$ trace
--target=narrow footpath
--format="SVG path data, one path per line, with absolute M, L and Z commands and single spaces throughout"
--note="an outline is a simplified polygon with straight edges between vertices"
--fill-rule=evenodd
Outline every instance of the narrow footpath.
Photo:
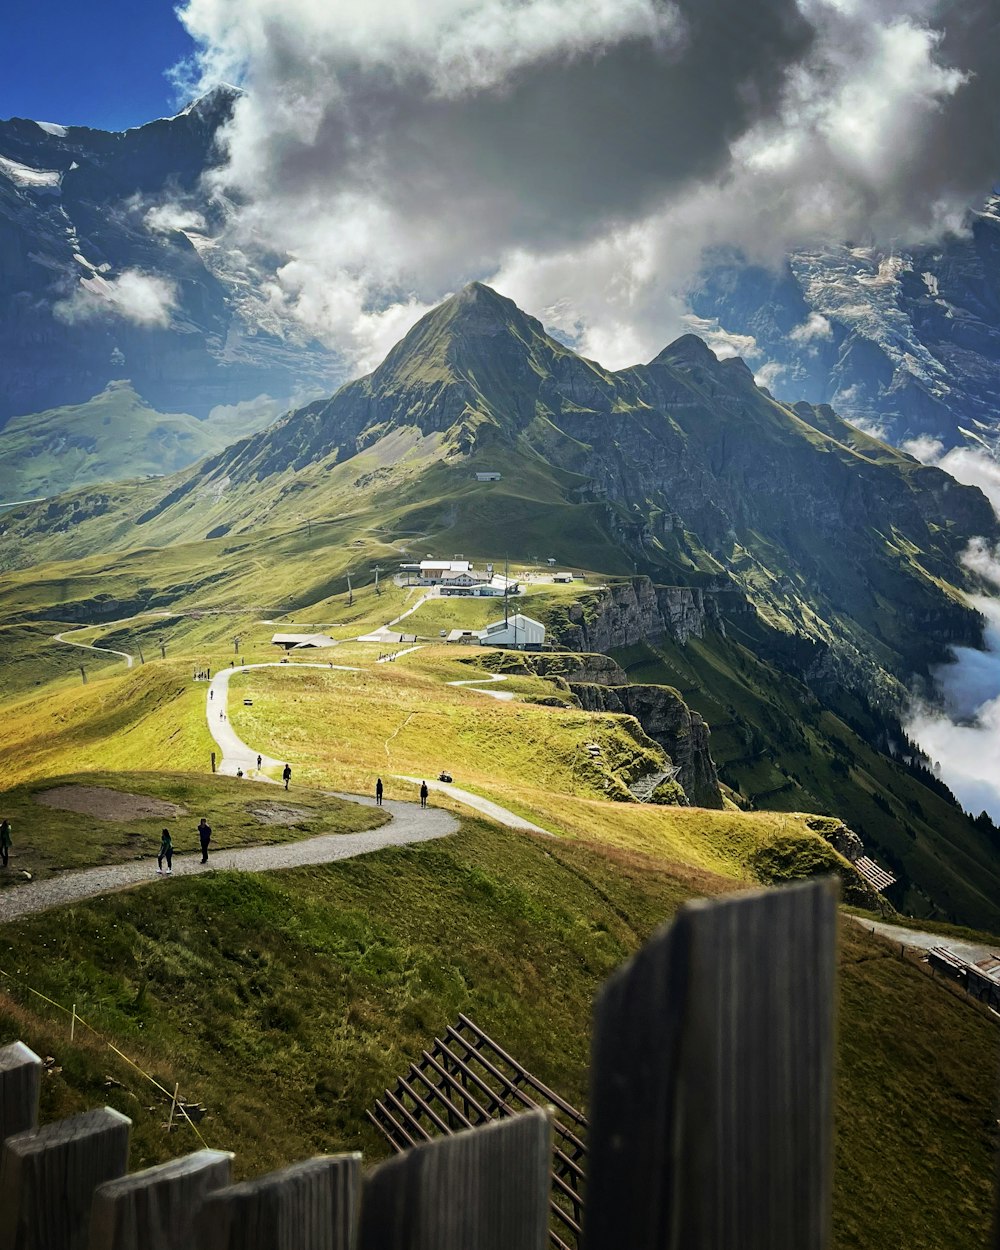
M 900 945 L 917 950 L 928 951 L 935 947 L 944 947 L 969 963 L 974 963 L 987 958 L 998 952 L 996 947 L 968 942 L 947 935 L 912 929 L 853 915 L 854 920 L 865 929 L 876 933 Z
M 134 663 L 134 657 L 129 653 L 115 649 L 97 646 L 76 641 L 62 633 L 53 634 L 53 640 L 62 644 L 101 653 L 111 654 L 124 660 L 128 669 L 132 668 Z

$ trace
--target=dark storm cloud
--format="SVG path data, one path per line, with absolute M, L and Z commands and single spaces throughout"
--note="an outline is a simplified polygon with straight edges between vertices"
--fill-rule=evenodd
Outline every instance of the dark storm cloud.
M 727 244 L 775 262 L 786 249 L 825 239 L 923 240 L 960 223 L 963 211 L 1000 171 L 997 137 L 998 22 L 991 0 L 681 0 L 425 0 L 418 9 L 406 0 L 362 6 L 350 0 L 189 0 L 183 17 L 202 47 L 203 78 L 236 77 L 249 89 L 237 108 L 223 182 L 242 205 L 232 225 L 241 245 L 288 256 L 266 292 L 276 314 L 295 317 L 365 364 L 428 305 L 468 278 L 485 278 L 579 337 L 584 348 L 619 364 L 658 347 L 681 326 L 682 295 L 705 247 Z

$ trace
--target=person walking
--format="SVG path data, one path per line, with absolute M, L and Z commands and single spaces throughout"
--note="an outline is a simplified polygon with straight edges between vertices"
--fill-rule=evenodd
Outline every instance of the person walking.
M 257 766 L 258 772 L 262 767 L 262 756 L 258 753 L 257 760 Z
M 11 831 L 11 825 L 9 820 L 5 818 L 0 823 L 0 859 L 4 868 L 8 867 L 9 855 L 9 850 L 12 844 Z
M 426 808 L 429 791 L 427 786 L 426 781 L 422 781 L 420 789 L 420 804 L 421 808 Z
M 376 802 L 377 806 L 382 806 L 383 800 L 383 783 L 381 777 L 378 777 L 376 783 L 375 790 Z
M 284 787 L 286 791 L 289 789 L 289 782 L 291 778 L 292 772 L 290 765 L 286 763 L 283 770 L 282 775 L 284 782 Z
M 163 876 L 163 860 L 166 859 L 167 865 L 166 875 L 172 875 L 172 862 L 173 848 L 171 836 L 168 829 L 164 828 L 162 831 L 160 848 L 157 859 L 158 864 L 157 873 Z
M 202 855 L 201 863 L 207 863 L 208 859 L 209 847 L 212 831 L 205 818 L 202 817 L 198 826 L 198 831 Z

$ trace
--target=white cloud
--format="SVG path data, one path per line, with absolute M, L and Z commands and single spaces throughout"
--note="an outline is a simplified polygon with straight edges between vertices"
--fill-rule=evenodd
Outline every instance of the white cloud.
M 756 371 L 754 376 L 755 384 L 772 391 L 779 377 L 786 371 L 784 366 L 777 362 L 769 361 Z
M 789 332 L 789 338 L 798 343 L 805 344 L 821 340 L 832 340 L 832 326 L 828 319 L 820 313 L 812 312 L 807 319 Z
M 81 279 L 71 295 L 55 304 L 53 313 L 62 320 L 71 323 L 101 317 L 117 317 L 143 327 L 154 328 L 168 325 L 177 301 L 176 285 L 165 279 L 132 269 L 110 279 L 96 272 Z
M 168 233 L 176 231 L 191 231 L 202 232 L 207 228 L 204 216 L 192 208 L 179 203 L 167 202 L 150 208 L 145 212 L 144 220 L 147 228 L 156 233 Z
M 924 463 L 935 465 L 943 469 L 961 483 L 979 488 L 987 496 L 996 514 L 1000 517 L 1000 462 L 983 447 L 964 446 L 953 448 L 945 453 L 942 442 L 927 436 L 923 436 L 903 443 L 901 448 Z
M 729 332 L 722 327 L 717 320 L 712 320 L 685 313 L 680 320 L 690 333 L 695 334 L 703 340 L 720 359 L 736 357 L 751 359 L 760 355 L 760 350 L 753 336 Z

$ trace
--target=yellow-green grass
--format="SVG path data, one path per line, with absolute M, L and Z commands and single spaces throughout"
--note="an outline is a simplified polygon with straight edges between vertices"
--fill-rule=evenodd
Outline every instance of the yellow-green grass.
M 139 771 L 176 770 L 210 771 L 210 753 L 216 747 L 209 735 L 205 714 L 206 684 L 193 682 L 188 664 L 166 661 L 142 666 L 80 685 L 59 689 L 6 705 L 0 721 L 0 748 L 4 761 L 4 779 L 7 785 L 71 772 L 133 770 Z
M 196 825 L 204 815 L 213 829 L 213 847 L 218 850 L 252 845 L 273 844 L 331 833 L 347 833 L 378 827 L 388 818 L 378 809 L 350 803 L 297 787 L 293 801 L 282 790 L 228 777 L 177 772 L 87 772 L 41 779 L 0 792 L 0 815 L 12 822 L 13 842 L 9 872 L 0 874 L 0 887 L 17 888 L 20 870 L 28 870 L 35 879 L 63 870 L 153 857 L 159 848 L 161 829 L 170 828 L 176 854 L 194 853 L 199 847 Z M 155 798 L 177 806 L 182 811 L 122 820 L 101 817 L 101 797 L 80 792 L 80 787 Z M 44 796 L 61 787 L 75 787 L 77 800 L 93 810 L 73 811 L 47 805 Z
M 0 930 L 0 984 L 0 1043 L 20 1036 L 60 1068 L 43 1083 L 44 1118 L 110 1102 L 135 1120 L 131 1163 L 138 1167 L 186 1152 L 200 1144 L 187 1127 L 169 1136 L 163 1129 L 167 1100 L 80 1027 L 71 1045 L 65 1017 L 27 992 L 28 985 L 80 1014 L 168 1089 L 208 1107 L 200 1129 L 209 1146 L 236 1150 L 237 1173 L 245 1176 L 319 1152 L 361 1148 L 370 1160 L 389 1152 L 363 1112 L 460 1012 L 466 1012 L 555 1090 L 586 1110 L 590 1011 L 598 984 L 688 896 L 728 888 L 724 881 L 656 859 L 583 842 L 517 835 L 471 819 L 455 837 L 313 869 L 258 875 L 219 873 L 176 881 L 171 891 L 127 892 L 76 906 L 59 916 L 27 918 Z M 993 1179 L 995 1024 L 848 921 L 842 934 L 835 1210 L 837 1250 L 985 1248 Z
M 113 657 L 54 642 L 53 635 L 67 627 L 57 621 L 33 621 L 24 623 L 0 626 L 0 702 L 7 702 L 41 690 L 83 684 L 81 666 L 85 669 L 88 679 L 114 670 L 122 661 Z
M 453 775 L 456 785 L 489 797 L 552 832 L 656 855 L 660 858 L 743 879 L 754 879 L 756 855 L 779 838 L 801 838 L 803 847 L 826 845 L 799 814 L 719 811 L 606 801 L 606 787 L 620 787 L 619 773 L 639 759 L 650 766 L 656 759 L 632 718 L 495 700 L 479 692 L 444 685 L 441 670 L 471 673 L 443 648 L 426 648 L 396 662 L 358 673 L 267 669 L 233 678 L 234 694 L 252 696 L 253 706 L 245 709 L 237 699 L 231 703 L 231 723 L 244 740 L 278 758 L 290 758 L 297 774 L 312 782 L 367 792 L 381 774 L 390 794 L 413 798 L 413 786 L 393 779 L 396 775 L 434 777 L 444 769 Z M 584 745 L 593 741 L 601 747 L 601 757 L 593 760 Z M 441 795 L 433 800 L 462 809 Z

